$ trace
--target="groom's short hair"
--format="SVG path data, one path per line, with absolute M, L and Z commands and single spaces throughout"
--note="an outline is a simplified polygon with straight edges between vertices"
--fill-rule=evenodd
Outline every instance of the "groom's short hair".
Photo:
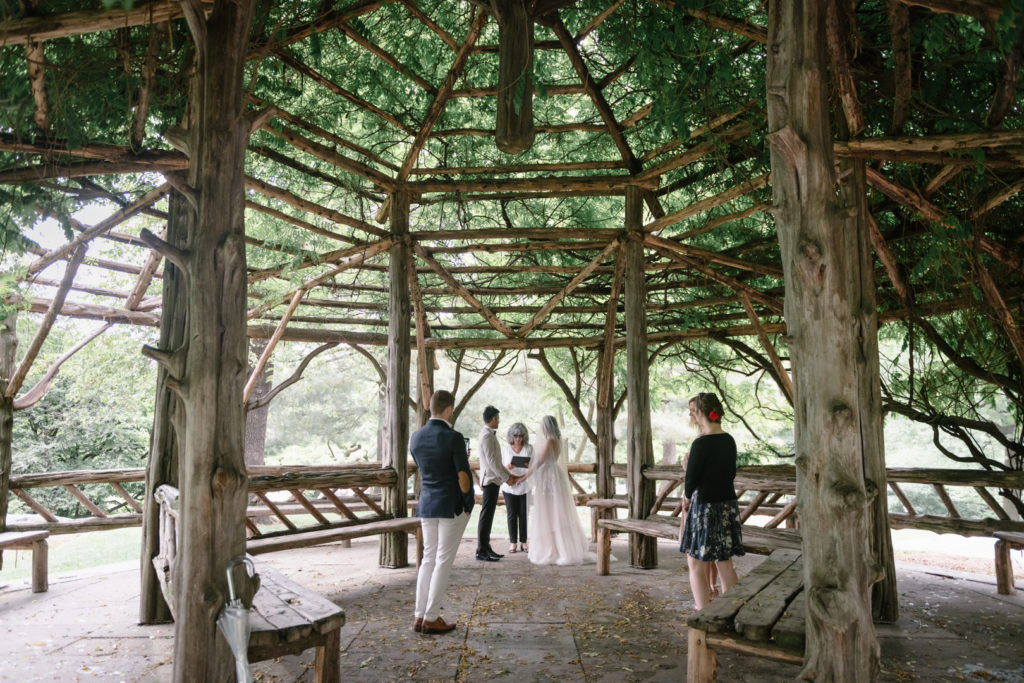
M 449 407 L 454 406 L 455 402 L 454 396 L 450 391 L 444 390 L 438 390 L 431 396 L 430 403 L 430 411 L 432 415 L 440 415 Z
M 488 423 L 493 420 L 494 417 L 498 415 L 500 411 L 493 406 L 489 405 L 484 408 L 483 414 L 483 419 L 484 423 Z

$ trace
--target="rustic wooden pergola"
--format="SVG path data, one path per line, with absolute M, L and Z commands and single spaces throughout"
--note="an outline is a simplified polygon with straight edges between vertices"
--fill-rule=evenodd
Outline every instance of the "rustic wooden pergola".
M 795 409 L 801 518 L 810 599 L 807 672 L 826 679 L 829 671 L 878 671 L 871 617 L 896 614 L 895 580 L 888 532 L 876 334 L 878 323 L 974 310 L 979 302 L 957 291 L 914 294 L 910 273 L 935 223 L 952 229 L 969 220 L 981 300 L 1022 362 L 1024 343 L 1019 327 L 1022 256 L 1004 221 L 1019 214 L 1021 131 L 1002 129 L 1016 105 L 1022 42 L 1003 55 L 981 132 L 942 134 L 909 124 L 928 102 L 914 102 L 910 24 L 938 14 L 988 26 L 1001 16 L 998 2 L 890 1 L 891 61 L 870 72 L 855 52 L 856 17 L 832 1 L 814 9 L 786 0 L 683 10 L 661 0 L 632 9 L 624 3 L 493 0 L 458 7 L 413 2 L 274 3 L 155 0 L 124 9 L 48 13 L 42 5 L 0 22 L 4 62 L 25 66 L 22 102 L 36 128 L 0 130 L 0 184 L 122 204 L 94 226 L 71 221 L 75 238 L 28 263 L 22 307 L 45 315 L 37 336 L 16 364 L 9 318 L 4 353 L 1 513 L 5 513 L 12 411 L 35 403 L 51 378 L 18 395 L 57 315 L 160 327 L 160 344 L 143 351 L 161 366 L 147 490 L 168 482 L 182 490 L 181 585 L 195 586 L 178 607 L 177 652 L 207 653 L 175 666 L 178 680 L 221 679 L 229 668 L 212 620 L 225 599 L 224 566 L 245 549 L 242 431 L 254 384 L 280 342 L 318 342 L 325 345 L 387 346 L 386 465 L 406 482 L 410 363 L 416 355 L 415 404 L 426 405 L 436 351 L 515 351 L 571 348 L 596 353 L 598 396 L 594 425 L 574 408 L 598 450 L 598 495 L 613 494 L 615 354 L 627 354 L 629 516 L 645 518 L 655 498 L 654 483 L 640 474 L 654 463 L 648 397 L 649 349 L 696 340 L 757 337 L 767 369 Z M 634 11 L 701 32 L 738 60 L 767 61 L 766 99 L 723 98 L 678 139 L 659 123 L 657 104 L 621 37 Z M 71 141 L 56 133 L 53 80 L 69 50 L 101 50 L 117 39 L 136 81 L 128 130 Z M 859 90 L 882 76 L 891 80 L 892 134 L 869 128 Z M 75 277 L 83 265 L 133 275 L 131 290 L 106 289 Z M 142 255 L 119 262 L 88 257 L 89 244 L 103 238 Z M 381 543 L 382 566 L 407 565 L 405 534 L 390 534 Z M 657 539 L 633 535 L 630 562 L 654 567 Z M 162 615 L 155 578 L 147 574 L 143 589 L 143 620 Z M 408 514 L 404 486 L 387 491 L 383 506 L 396 517 Z M 130 200 L 92 177 L 138 177 Z M 929 170 L 925 187 L 906 186 L 896 171 L 907 166 Z M 247 338 L 267 341 L 252 373 L 247 369 Z M 156 553 L 155 511 L 147 510 L 146 558 Z M 969 187 L 964 179 L 981 154 L 986 176 Z M 175 83 L 180 120 L 164 119 Z M 790 369 L 776 346 L 783 334 L 790 351 Z M 60 280 L 43 272 L 54 263 L 65 264 Z M 837 647 L 849 660 L 825 662 Z M 185 43 L 188 59 L 173 56 Z

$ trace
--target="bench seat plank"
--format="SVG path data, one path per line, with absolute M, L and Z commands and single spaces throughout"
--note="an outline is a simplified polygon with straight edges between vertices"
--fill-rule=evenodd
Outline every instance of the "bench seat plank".
M 35 541 L 47 539 L 50 534 L 49 530 L 37 530 L 35 531 L 20 531 L 12 532 L 10 531 L 0 532 L 0 548 L 29 548 Z
M 803 590 L 803 560 L 797 560 L 784 570 L 770 583 L 740 609 L 735 618 L 735 630 L 746 640 L 761 642 L 767 642 L 772 637 L 772 627 L 780 618 L 795 595 Z
M 744 550 L 759 554 L 768 554 L 777 549 L 801 550 L 801 531 L 794 529 L 768 529 L 754 525 L 742 525 Z M 662 515 L 653 515 L 647 519 L 639 520 L 630 518 L 620 519 L 598 519 L 598 526 L 614 531 L 637 533 L 676 541 L 680 541 L 679 528 L 680 520 L 676 517 L 669 517 Z
M 789 549 L 780 549 L 775 551 L 723 595 L 712 601 L 701 610 L 688 616 L 687 626 L 714 633 L 732 631 L 734 617 L 747 601 L 755 595 L 801 557 L 800 552 Z
M 1024 533 L 1019 532 L 997 531 L 992 534 L 996 539 L 1008 542 L 1014 545 L 1024 546 Z
M 308 642 L 311 637 L 325 634 L 342 626 L 345 621 L 344 610 L 332 602 L 296 583 L 264 564 L 260 563 L 256 567 L 260 577 L 260 590 L 256 593 L 250 615 L 251 634 L 249 644 L 250 660 L 255 651 L 272 651 L 287 643 Z M 310 644 L 305 644 L 301 649 L 308 648 Z
M 800 591 L 787 607 L 785 611 L 772 630 L 772 638 L 778 646 L 786 650 L 802 655 L 805 649 L 806 629 L 805 591 Z
M 361 524 L 302 532 L 266 538 L 248 539 L 246 551 L 253 555 L 283 550 L 305 547 L 387 533 L 396 532 L 414 533 L 420 526 L 420 518 L 412 517 L 379 520 Z

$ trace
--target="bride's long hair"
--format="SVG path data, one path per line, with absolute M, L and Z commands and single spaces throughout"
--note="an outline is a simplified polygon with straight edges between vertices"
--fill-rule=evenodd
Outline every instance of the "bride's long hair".
M 547 415 L 542 418 L 540 426 L 542 435 L 547 439 L 554 439 L 557 441 L 561 439 L 561 432 L 556 420 L 552 415 Z

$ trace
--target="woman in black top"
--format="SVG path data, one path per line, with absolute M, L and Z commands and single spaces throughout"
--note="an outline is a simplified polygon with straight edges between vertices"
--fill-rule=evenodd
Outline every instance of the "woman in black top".
M 736 583 L 737 578 L 731 557 L 744 554 L 737 499 L 733 483 L 736 469 L 736 444 L 732 437 L 723 431 L 720 423 L 724 410 L 717 396 L 712 393 L 702 393 L 697 396 L 696 416 L 702 433 L 691 446 L 686 469 L 684 506 L 687 510 L 680 550 L 688 554 L 689 578 L 697 610 L 702 609 L 710 599 L 709 567 L 714 563 L 722 580 L 723 593 Z

